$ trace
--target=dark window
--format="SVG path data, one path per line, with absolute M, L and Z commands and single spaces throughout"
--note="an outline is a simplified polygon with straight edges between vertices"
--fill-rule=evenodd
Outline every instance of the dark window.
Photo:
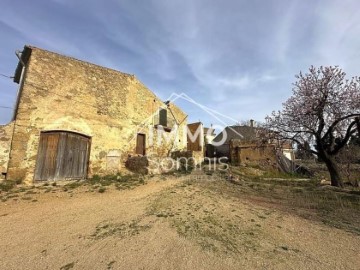
M 167 110 L 165 109 L 160 109 L 159 114 L 159 125 L 164 126 L 162 127 L 167 127 Z

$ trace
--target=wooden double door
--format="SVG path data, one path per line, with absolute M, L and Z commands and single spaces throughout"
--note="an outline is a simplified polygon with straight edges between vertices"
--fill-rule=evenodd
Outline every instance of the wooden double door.
M 90 150 L 90 138 L 80 134 L 62 131 L 54 131 L 50 132 L 42 132 L 40 138 L 37 160 L 34 179 L 40 181 L 55 180 L 78 179 L 84 179 L 87 175 Z

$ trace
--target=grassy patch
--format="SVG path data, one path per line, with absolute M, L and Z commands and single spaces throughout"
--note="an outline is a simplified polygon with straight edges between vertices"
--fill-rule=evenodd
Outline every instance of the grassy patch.
M 97 239 L 101 239 L 106 238 L 112 236 L 123 238 L 132 236 L 137 235 L 144 231 L 148 230 L 152 227 L 151 226 L 147 224 L 143 225 L 139 223 L 143 220 L 140 219 L 136 219 L 138 220 L 132 220 L 131 222 L 127 223 L 112 223 L 106 222 L 102 223 L 97 226 L 95 231 L 91 236 L 92 238 Z
M 64 188 L 66 188 L 68 190 L 75 189 L 83 185 L 83 182 L 81 181 L 74 181 L 76 182 L 72 182 L 70 183 L 65 185 Z
M 247 176 L 235 170 L 234 171 L 244 179 L 241 187 L 233 189 L 234 184 L 227 182 L 223 182 L 221 187 L 222 191 L 232 196 L 239 197 L 249 200 L 263 201 L 261 203 L 270 203 L 274 206 L 308 219 L 312 219 L 321 222 L 325 224 L 359 234 L 360 230 L 358 224 L 360 224 L 360 197 L 357 192 L 350 192 L 337 189 L 325 189 L 319 185 L 319 181 L 315 179 L 303 180 L 291 177 L 279 178 L 268 178 L 269 174 L 267 172 L 262 176 Z
M 236 254 L 242 250 L 256 250 L 259 244 L 259 228 L 250 224 L 240 224 L 234 215 L 232 218 L 233 209 L 222 209 L 211 203 L 215 198 L 210 195 L 207 191 L 199 190 L 193 186 L 198 184 L 193 181 L 187 181 L 174 188 L 170 189 L 163 193 L 152 202 L 148 208 L 147 213 L 170 223 L 176 230 L 179 235 L 195 242 L 205 250 L 216 252 L 223 252 L 231 254 Z
M 264 178 L 276 178 L 289 179 L 304 178 L 304 176 L 294 173 L 285 173 L 273 170 L 274 171 L 267 171 L 261 176 Z
M 0 183 L 0 190 L 3 191 L 7 192 L 11 190 L 16 186 L 16 182 L 14 181 L 4 181 Z
M 95 186 L 97 185 L 102 186 L 106 186 L 115 185 L 116 189 L 119 190 L 130 189 L 140 185 L 146 184 L 144 177 L 145 176 L 139 175 L 122 175 L 118 173 L 119 174 L 113 175 L 109 175 L 102 177 L 96 175 L 92 178 L 87 180 L 84 184 Z

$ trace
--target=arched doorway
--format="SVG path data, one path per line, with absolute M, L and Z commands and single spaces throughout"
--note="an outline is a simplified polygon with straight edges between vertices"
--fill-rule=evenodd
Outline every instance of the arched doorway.
M 65 131 L 46 131 L 48 132 L 41 132 L 34 180 L 37 181 L 57 180 L 74 179 L 84 179 L 87 175 L 90 150 L 90 137 L 77 133 Z

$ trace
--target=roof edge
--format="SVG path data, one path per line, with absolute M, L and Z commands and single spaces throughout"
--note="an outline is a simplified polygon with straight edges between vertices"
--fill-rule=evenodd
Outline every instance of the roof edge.
M 19 61 L 15 71 L 14 77 L 13 81 L 18 84 L 20 83 L 21 77 L 22 72 L 24 65 L 26 66 L 28 62 L 31 55 L 32 49 L 30 46 L 26 45 L 25 45 L 22 52 L 21 51 L 21 56 L 19 57 Z M 17 55 L 19 54 L 17 53 L 16 53 Z
M 31 45 L 25 45 L 24 48 L 27 48 L 31 50 L 37 50 L 42 51 L 53 54 L 70 59 L 76 61 L 87 64 L 95 66 L 108 70 L 115 72 L 120 73 L 127 76 L 137 78 L 136 75 L 120 71 L 121 70 L 118 70 L 97 64 L 84 60 L 79 59 L 72 56 L 66 55 L 59 52 L 57 52 L 41 48 Z

